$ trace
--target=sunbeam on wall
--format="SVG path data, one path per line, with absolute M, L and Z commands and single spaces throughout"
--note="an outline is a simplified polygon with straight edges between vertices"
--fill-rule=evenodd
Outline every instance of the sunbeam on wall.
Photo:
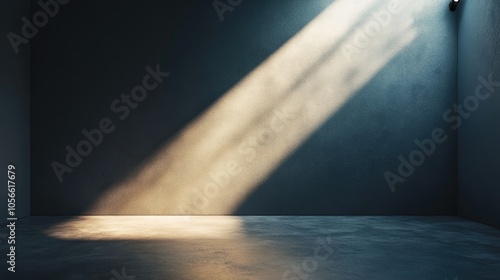
M 110 188 L 87 210 L 88 214 L 232 214 L 240 203 L 313 133 L 338 110 L 383 67 L 417 38 L 419 33 L 414 24 L 415 17 L 421 16 L 431 1 L 420 1 L 404 8 L 399 1 L 386 1 L 374 0 L 358 1 L 340 0 L 333 3 L 272 55 L 233 87 L 207 110 L 195 119 L 160 149 L 132 174 Z

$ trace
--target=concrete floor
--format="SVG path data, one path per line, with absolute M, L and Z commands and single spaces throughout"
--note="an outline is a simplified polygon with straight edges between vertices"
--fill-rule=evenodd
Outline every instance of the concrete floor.
M 85 216 L 81 217 L 31 217 L 18 221 L 16 240 L 16 278 L 10 273 L 0 279 L 73 280 L 87 279 L 118 280 L 167 279 L 230 279 L 234 280 L 245 279 L 415 279 L 461 280 L 472 279 L 500 279 L 500 230 L 456 217 L 332 217 L 328 216 L 310 217 L 245 217 L 212 216 L 184 218 L 180 217 L 126 216 Z M 3 275 L 6 271 L 5 256 L 7 245 L 4 238 L 0 244 Z

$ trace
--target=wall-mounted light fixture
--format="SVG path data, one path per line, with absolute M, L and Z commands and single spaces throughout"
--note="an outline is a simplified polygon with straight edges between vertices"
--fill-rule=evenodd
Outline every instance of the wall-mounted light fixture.
M 456 9 L 460 0 L 451 0 L 450 4 L 449 2 L 449 7 L 450 11 L 454 12 Z

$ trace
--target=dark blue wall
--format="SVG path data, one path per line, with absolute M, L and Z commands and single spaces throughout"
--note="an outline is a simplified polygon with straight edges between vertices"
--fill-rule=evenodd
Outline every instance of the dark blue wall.
M 458 101 L 463 104 L 466 99 L 469 104 L 458 134 L 458 205 L 459 215 L 488 224 L 500 227 L 500 178 L 498 174 L 500 165 L 500 70 L 500 2 L 492 0 L 486 1 L 476 1 L 466 0 L 461 2 L 458 39 L 459 37 L 459 71 L 458 82 L 459 86 Z M 496 85 L 487 86 L 480 80 L 489 80 L 489 75 Z
M 32 42 L 32 114 L 37 117 L 32 120 L 32 214 L 119 214 L 119 211 L 93 211 L 89 208 L 115 185 L 134 172 L 164 144 L 170 140 L 289 40 L 331 4 L 339 1 L 244 1 L 220 21 L 210 1 L 139 1 L 74 1 L 67 5 Z M 332 80 L 338 78 L 337 72 L 349 72 L 348 78 L 369 72 L 367 66 L 379 61 L 392 50 L 397 50 L 360 88 L 349 92 L 351 98 L 344 104 L 297 148 L 229 214 L 456 214 L 456 134 L 443 119 L 443 114 L 456 100 L 457 55 L 456 14 L 448 12 L 447 1 L 401 1 L 403 8 L 373 41 L 373 48 L 368 46 L 361 52 L 370 54 L 363 63 L 333 65 L 329 71 Z M 144 74 L 144 66 L 159 63 L 172 74 L 125 122 L 117 122 L 117 128 L 71 173 L 65 174 L 64 182 L 59 182 L 51 166 L 54 161 L 64 161 L 66 145 L 76 145 L 82 138 L 81 130 L 95 128 L 102 117 L 113 117 L 108 105 L 122 93 L 130 90 Z M 394 193 L 388 186 L 384 172 L 398 174 L 399 156 L 407 160 L 411 152 L 419 148 L 413 141 L 431 138 L 434 129 L 441 129 L 447 137 L 404 182 L 396 183 Z M 152 191 L 151 181 L 136 184 L 134 191 L 141 193 L 119 192 L 111 198 L 110 204 L 126 204 L 141 194 L 164 199 L 163 205 L 171 203 L 173 191 L 166 185 Z M 380 9 L 387 9 L 388 1 L 373 1 L 373 7 L 357 17 L 358 24 L 347 34 L 354 35 L 358 28 L 366 28 Z M 135 214 L 180 214 L 176 212 L 157 211 L 147 201 L 133 210 Z M 329 55 L 341 55 L 343 48 L 342 41 L 336 46 L 332 46 Z M 341 13 L 352 14 L 360 3 L 352 3 Z M 415 35 L 407 46 L 397 41 L 408 35 Z M 333 24 L 324 27 L 324 32 L 332 32 L 341 27 Z M 380 53 L 374 52 L 381 42 L 387 44 Z M 314 108 L 306 113 L 314 117 Z M 235 138 L 220 141 L 241 141 Z M 346 78 L 345 88 L 351 81 Z
M 27 45 L 22 45 L 16 55 L 7 37 L 8 33 L 13 32 L 19 34 L 22 26 L 21 18 L 30 14 L 29 1 L 0 1 L 0 33 L 2 37 L 0 41 L 0 169 L 2 185 L 0 193 L 0 223 L 6 222 L 7 212 L 7 166 L 13 164 L 16 168 L 16 213 L 16 218 L 24 217 L 30 215 L 30 165 L 29 156 L 30 150 L 29 121 L 30 115 L 29 108 L 29 80 L 29 63 L 30 51 Z

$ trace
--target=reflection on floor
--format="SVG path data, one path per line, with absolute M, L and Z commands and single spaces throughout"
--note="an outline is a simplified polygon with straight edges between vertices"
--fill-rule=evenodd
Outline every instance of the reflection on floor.
M 252 216 L 236 217 L 223 216 L 171 217 L 139 216 L 86 216 L 82 217 L 31 217 L 17 221 L 16 279 L 58 280 L 103 279 L 127 280 L 156 279 L 319 279 L 461 279 L 500 279 L 500 230 L 456 217 L 335 217 L 327 216 L 305 217 L 256 217 Z M 1 252 L 7 252 L 7 244 L 4 239 L 0 244 Z M 2 261 L 2 275 L 6 270 L 5 261 Z

